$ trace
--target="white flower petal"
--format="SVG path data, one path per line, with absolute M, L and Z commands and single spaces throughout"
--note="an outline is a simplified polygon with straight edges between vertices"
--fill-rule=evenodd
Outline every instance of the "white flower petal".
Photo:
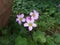
M 28 23 L 30 23 L 30 20 L 28 19 L 25 21 Z
M 36 16 L 34 19 L 37 20 L 39 17 Z
M 28 23 L 26 23 L 25 22 L 24 27 L 27 27 L 28 25 Z
M 30 15 L 33 15 L 33 12 L 30 12 Z
M 33 22 L 33 27 L 37 27 L 38 26 L 34 23 Z
M 25 22 L 25 18 L 24 19 L 23 17 L 22 22 Z
M 31 20 L 30 23 L 34 23 L 34 20 Z
M 28 16 L 27 15 L 26 20 L 30 20 L 30 16 Z
M 34 18 L 32 17 L 27 17 L 26 20 L 27 23 L 34 22 Z
M 31 19 L 34 20 L 33 16 L 31 16 Z
M 40 14 L 35 10 L 32 11 L 36 14 Z
M 19 15 L 16 16 L 19 17 Z
M 38 11 L 34 10 L 32 11 L 36 13 Z
M 33 20 L 36 20 L 40 17 L 37 16 L 33 17 L 33 16 L 31 17 L 35 19 Z
M 21 16 L 22 19 L 24 16 L 24 14 L 19 15 Z
M 30 31 L 34 28 L 31 26 L 28 27 L 29 31 Z
M 18 20 L 20 19 L 16 18 L 16 22 L 20 21 Z
M 17 23 L 21 25 L 21 21 L 17 21 L 19 22 Z
M 21 16 L 22 15 L 17 15 L 17 18 L 20 18 Z
M 27 19 L 26 20 L 27 23 L 34 22 L 34 18 L 32 17 L 31 16 L 29 20 L 29 18 Z

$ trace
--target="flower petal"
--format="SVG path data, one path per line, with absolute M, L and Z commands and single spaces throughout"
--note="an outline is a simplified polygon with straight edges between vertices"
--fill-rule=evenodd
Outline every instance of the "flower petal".
M 31 17 L 31 21 L 34 22 L 34 17 Z
M 36 20 L 40 17 L 39 16 L 35 16 L 35 17 L 32 16 L 33 19 Z
M 29 16 L 27 18 L 26 16 L 26 21 L 27 23 L 34 22 L 34 18 Z
M 33 22 L 33 27 L 37 27 L 38 26 L 34 23 Z
M 35 10 L 32 11 L 36 14 L 40 14 Z
M 30 16 L 28 16 L 27 15 L 26 20 L 30 20 Z
M 32 13 L 34 12 L 30 12 L 30 15 L 34 14 Z
M 20 15 L 17 15 L 18 18 Z
M 34 14 L 37 16 L 39 16 L 39 13 L 35 10 L 33 10 Z
M 17 14 L 17 18 L 20 18 L 21 17 L 20 13 L 18 16 Z
M 27 27 L 28 25 L 28 23 L 26 23 L 25 22 L 24 27 Z
M 16 22 L 20 21 L 18 20 L 20 19 L 16 18 Z
M 24 19 L 23 17 L 22 22 L 25 22 L 25 18 Z
M 31 26 L 27 28 L 29 29 L 30 32 L 33 28 L 32 26 Z
M 19 22 L 17 23 L 21 25 L 21 21 L 17 21 Z
M 40 17 L 37 16 L 35 16 L 34 19 L 36 20 Z
M 30 19 L 26 19 L 26 22 L 29 23 L 30 21 Z
M 24 14 L 19 15 L 21 16 L 22 19 L 24 16 Z

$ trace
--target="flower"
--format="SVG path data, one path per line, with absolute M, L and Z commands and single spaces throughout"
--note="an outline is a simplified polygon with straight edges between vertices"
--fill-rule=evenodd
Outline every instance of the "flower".
M 60 6 L 60 4 L 57 5 Z
M 29 16 L 26 17 L 26 22 L 33 21 L 34 23 L 34 18 L 33 18 Z
M 30 31 L 34 28 L 32 27 L 37 27 L 36 23 L 35 25 L 33 18 L 32 20 L 28 19 L 26 23 L 24 23 L 24 27 L 28 27 L 29 31 Z
M 35 10 L 32 11 L 34 12 L 30 12 L 30 16 L 36 20 L 39 18 L 39 13 Z
M 19 14 L 21 15 L 17 15 L 16 22 L 18 22 L 20 24 L 23 22 L 25 22 L 24 14 Z

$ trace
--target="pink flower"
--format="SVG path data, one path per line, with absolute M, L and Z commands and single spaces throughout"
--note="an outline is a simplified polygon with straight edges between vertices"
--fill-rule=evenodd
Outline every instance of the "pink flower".
M 39 13 L 35 10 L 32 11 L 34 12 L 30 12 L 31 17 L 35 19 L 36 21 L 39 17 Z
M 17 15 L 16 22 L 18 22 L 20 24 L 23 22 L 25 22 L 24 14 L 19 14 L 21 15 Z
M 60 4 L 57 5 L 60 6 Z
M 26 17 L 26 22 L 28 22 L 33 21 L 34 23 L 34 18 L 33 18 L 29 16 Z
M 30 32 L 33 28 L 34 27 L 38 26 L 35 24 L 33 18 L 32 20 L 28 19 L 31 17 L 28 18 L 26 23 L 24 23 L 24 27 L 28 27 L 28 28 Z

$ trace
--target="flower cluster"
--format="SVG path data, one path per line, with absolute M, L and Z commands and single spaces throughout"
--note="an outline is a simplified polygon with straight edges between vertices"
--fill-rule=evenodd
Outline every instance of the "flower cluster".
M 29 17 L 28 15 L 25 19 L 24 16 L 24 14 L 17 15 L 16 22 L 19 22 L 17 23 L 21 25 L 22 23 L 23 21 L 24 23 L 24 27 L 28 27 L 29 31 L 30 31 L 34 28 L 32 27 L 37 27 L 37 24 L 35 24 L 35 19 L 36 21 L 39 17 L 39 13 L 35 10 L 34 9 L 31 13 L 30 11 Z

